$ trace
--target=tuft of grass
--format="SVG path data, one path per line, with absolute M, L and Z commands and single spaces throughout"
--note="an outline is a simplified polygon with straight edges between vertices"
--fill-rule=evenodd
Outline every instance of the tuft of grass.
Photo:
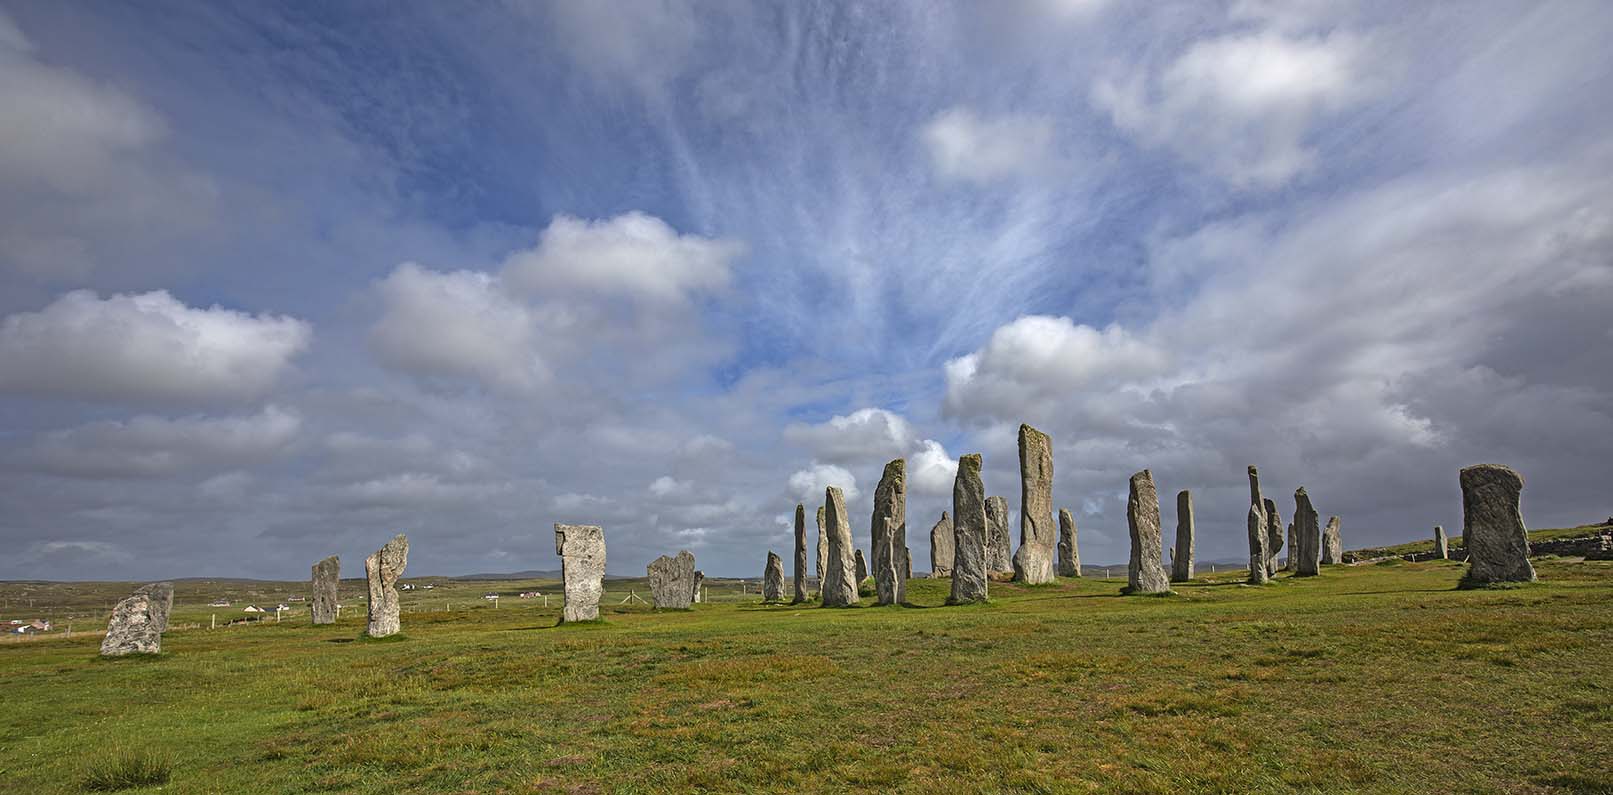
M 121 752 L 114 756 L 95 761 L 88 767 L 82 782 L 83 789 L 96 792 L 108 792 L 162 785 L 169 781 L 173 761 L 167 755 L 147 750 Z

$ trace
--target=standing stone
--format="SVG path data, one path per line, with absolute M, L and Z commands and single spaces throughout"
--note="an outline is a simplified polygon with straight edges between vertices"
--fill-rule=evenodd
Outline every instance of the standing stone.
M 158 582 L 139 587 L 129 596 L 119 602 L 113 610 L 100 650 L 101 656 L 121 656 L 131 654 L 159 654 L 161 650 L 161 635 L 165 631 L 172 604 L 173 586 L 171 582 Z
M 1190 491 L 1184 490 L 1177 495 L 1177 526 L 1175 544 L 1172 560 L 1171 582 L 1189 582 L 1195 577 L 1195 550 L 1193 505 Z
M 1259 479 L 1259 475 L 1257 467 L 1250 464 L 1247 468 L 1247 473 L 1250 489 L 1250 504 L 1258 509 L 1263 510 L 1263 500 L 1260 488 Z
M 386 637 L 401 632 L 400 611 L 400 600 L 395 584 L 406 568 L 408 548 L 408 541 L 405 535 L 399 534 L 365 559 L 365 567 L 368 589 L 367 613 L 368 617 L 367 634 L 373 638 Z
M 767 555 L 762 586 L 762 596 L 764 604 L 782 602 L 783 582 L 782 559 L 770 550 Z
M 792 600 L 792 604 L 799 604 L 807 601 L 806 577 L 807 559 L 805 517 L 804 505 L 798 504 L 795 513 L 795 544 L 793 582 L 794 591 Z
M 950 578 L 952 574 L 955 547 L 953 523 L 948 513 L 943 511 L 941 518 L 932 528 L 930 535 L 931 543 L 931 578 Z
M 986 505 L 987 527 L 987 544 L 986 548 L 988 571 L 995 573 L 1011 573 L 1013 569 L 1013 559 L 1008 528 L 1008 505 L 1006 499 L 1000 496 L 987 498 Z
M 1287 541 L 1288 555 L 1286 556 L 1284 569 L 1288 571 L 1294 571 L 1296 567 L 1297 553 L 1297 544 L 1294 533 L 1294 523 L 1288 522 L 1286 531 Z
M 860 588 L 861 584 L 869 577 L 866 559 L 861 549 L 854 550 L 854 564 L 856 580 L 856 584 Z
M 320 561 L 312 566 L 311 583 L 311 620 L 314 625 L 334 624 L 336 620 L 340 564 L 338 556 L 332 555 Z
M 693 605 L 696 586 L 695 556 L 687 550 L 682 550 L 675 557 L 662 555 L 646 566 L 654 607 L 658 609 L 688 609 Z
M 1063 577 L 1081 577 L 1077 539 L 1077 530 L 1073 516 L 1068 509 L 1060 509 L 1058 514 L 1060 531 L 1058 546 L 1058 556 L 1057 575 Z
M 701 570 L 695 570 L 693 577 L 693 590 L 691 598 L 691 603 L 703 603 L 702 589 L 705 576 Z
M 1438 558 L 1442 560 L 1449 560 L 1449 543 L 1444 529 L 1441 525 L 1434 528 L 1434 537 L 1435 553 Z
M 824 585 L 829 557 L 828 553 L 829 547 L 828 538 L 825 531 L 825 510 L 823 506 L 819 506 L 816 513 L 817 529 L 818 528 L 816 569 L 820 600 Z
M 857 603 L 859 599 L 858 592 L 858 582 L 855 578 L 855 562 L 849 521 L 846 514 L 842 492 L 838 487 L 826 487 L 825 528 L 829 538 L 827 568 L 822 587 L 822 604 L 827 607 L 839 607 Z
M 1505 466 L 1486 464 L 1462 468 L 1459 478 L 1463 496 L 1463 522 L 1464 544 L 1471 564 L 1461 583 L 1469 587 L 1501 582 L 1533 582 L 1538 577 L 1527 557 L 1530 552 L 1527 533 L 1520 511 L 1520 495 L 1524 482 L 1520 474 Z
M 1049 583 L 1054 580 L 1055 548 L 1058 538 L 1052 502 L 1053 463 L 1051 441 L 1047 435 L 1023 423 L 1019 428 L 1018 443 L 1021 485 L 1020 545 L 1012 560 L 1016 581 L 1027 584 Z
M 984 601 L 988 598 L 989 571 L 987 553 L 988 535 L 987 502 L 980 477 L 981 457 L 978 453 L 960 457 L 953 492 L 953 520 L 955 553 L 950 594 L 947 604 L 961 604 Z
M 603 581 L 606 565 L 606 546 L 602 528 L 598 526 L 574 525 L 554 523 L 556 552 L 561 557 L 564 600 L 562 622 L 598 621 L 598 603 L 603 593 Z
M 1169 580 L 1161 564 L 1162 554 L 1161 522 L 1156 489 L 1149 470 L 1146 469 L 1131 476 L 1127 512 L 1131 543 L 1131 552 L 1128 570 L 1128 585 L 1124 592 L 1128 594 L 1149 594 L 1169 592 Z
M 1284 537 L 1282 521 L 1275 502 L 1270 499 L 1263 499 L 1263 506 L 1266 522 L 1267 546 L 1267 568 L 1268 576 L 1274 576 L 1278 569 L 1278 554 L 1284 544 Z
M 1298 557 L 1293 576 L 1300 577 L 1318 576 L 1319 572 L 1320 538 L 1320 530 L 1318 526 L 1318 514 L 1312 506 L 1305 489 L 1301 487 L 1295 493 L 1294 537 L 1295 547 Z
M 1256 505 L 1251 505 L 1247 517 L 1247 524 L 1249 548 L 1249 573 L 1247 582 L 1252 585 L 1262 585 L 1268 583 L 1270 576 L 1268 564 L 1270 559 L 1267 549 L 1268 536 L 1267 531 L 1268 524 L 1265 514 Z
M 1343 557 L 1342 542 L 1340 534 L 1340 521 L 1338 516 L 1330 516 L 1322 535 L 1321 563 L 1330 565 L 1343 563 Z
M 870 526 L 874 541 L 871 548 L 878 603 L 882 605 L 903 603 L 906 598 L 906 575 L 908 570 L 905 515 L 905 459 L 896 459 L 887 463 L 874 494 L 872 516 Z M 888 535 L 883 531 L 888 519 L 891 529 Z M 888 570 L 888 581 L 881 582 Z

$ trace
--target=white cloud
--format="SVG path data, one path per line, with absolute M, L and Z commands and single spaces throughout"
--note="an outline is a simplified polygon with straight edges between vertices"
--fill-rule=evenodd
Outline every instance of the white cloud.
M 459 504 L 492 498 L 509 491 L 509 484 L 484 482 L 464 483 L 447 481 L 433 473 L 405 472 L 367 481 L 345 485 L 333 490 L 336 501 L 352 506 L 394 508 Z
M 383 305 L 383 313 L 371 330 L 370 345 L 382 362 L 396 369 L 426 378 L 470 378 L 494 388 L 519 392 L 532 391 L 551 379 L 551 373 L 536 349 L 539 333 L 537 316 L 531 308 L 506 296 L 496 277 L 473 271 L 438 272 L 406 262 L 377 285 Z
M 610 297 L 624 296 L 651 303 L 680 303 L 695 294 L 721 289 L 729 284 L 732 261 L 744 252 L 744 246 L 736 241 L 681 234 L 660 219 L 637 211 L 593 222 L 564 215 L 555 216 L 534 248 L 512 255 L 504 264 L 504 277 L 513 288 L 541 297 L 557 292 Z
M 158 477 L 265 461 L 284 451 L 297 437 L 302 426 L 300 414 L 271 405 L 256 415 L 216 418 L 198 416 L 178 419 L 142 416 L 125 421 L 103 421 L 41 435 L 29 451 L 29 458 L 39 470 L 61 475 L 91 478 Z
M 966 107 L 954 107 L 941 113 L 924 126 L 920 134 L 937 174 L 947 179 L 984 183 L 1011 177 L 1025 177 L 1044 172 L 1054 164 L 1052 121 L 1046 117 L 1026 115 L 1008 115 L 986 118 Z
M 793 423 L 784 429 L 784 439 L 807 449 L 817 459 L 838 463 L 860 464 L 873 460 L 881 461 L 901 457 L 913 446 L 914 434 L 909 422 L 899 415 L 880 408 L 864 408 L 847 415 L 838 415 L 823 423 L 812 425 Z
M 272 388 L 293 357 L 308 346 L 312 333 L 308 323 L 287 316 L 252 315 L 215 306 L 207 309 L 188 307 L 164 291 L 114 295 L 102 300 L 89 290 L 66 293 L 40 311 L 13 314 L 0 323 L 0 391 L 33 395 L 114 402 L 191 403 L 243 400 L 261 396 Z
M 951 496 L 957 473 L 957 459 L 949 455 L 939 442 L 932 440 L 923 440 L 920 444 L 920 449 L 911 456 L 907 467 L 908 485 L 913 493 L 934 496 Z
M 813 462 L 810 466 L 792 473 L 788 480 L 789 494 L 802 504 L 813 505 L 820 505 L 828 486 L 835 486 L 840 488 L 846 500 L 854 500 L 859 494 L 855 478 L 847 469 L 836 465 Z
M 682 0 L 656 0 L 652 2 L 636 3 L 629 8 L 593 3 L 547 3 L 539 6 L 547 16 L 556 44 L 578 65 L 595 78 L 607 81 L 619 81 L 653 95 L 681 71 L 694 52 L 701 30 L 693 9 Z
M 665 497 L 689 490 L 691 484 L 686 481 L 679 481 L 670 476 L 663 475 L 652 482 L 648 488 L 649 492 L 656 497 Z
M 946 384 L 945 411 L 951 416 L 991 415 L 1000 417 L 1027 416 L 1044 413 L 1040 407 L 1070 400 L 1083 390 L 1113 390 L 1163 373 L 1169 362 L 1167 353 L 1114 324 L 1102 330 L 1076 324 L 1066 317 L 1024 316 L 995 330 L 981 350 L 947 362 L 945 369 Z

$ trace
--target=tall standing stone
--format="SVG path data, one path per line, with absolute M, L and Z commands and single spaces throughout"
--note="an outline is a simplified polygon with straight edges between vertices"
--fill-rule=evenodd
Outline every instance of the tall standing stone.
M 1008 527 L 1008 504 L 1005 498 L 998 496 L 988 497 L 986 504 L 987 528 L 987 545 L 986 550 L 988 571 L 994 573 L 1011 573 L 1013 569 L 1013 558 Z
M 1288 571 L 1294 571 L 1296 568 L 1296 563 L 1298 555 L 1297 548 L 1297 543 L 1294 533 L 1294 523 L 1288 522 L 1286 531 L 1288 554 L 1286 557 L 1284 569 Z
M 1020 545 L 1012 560 L 1016 581 L 1028 584 L 1050 583 L 1054 580 L 1055 549 L 1058 539 L 1058 531 L 1054 521 L 1052 498 L 1053 464 L 1051 441 L 1047 435 L 1023 423 L 1019 428 L 1018 441 L 1021 487 Z
M 121 656 L 131 654 L 157 654 L 161 652 L 161 635 L 166 629 L 173 596 L 173 585 L 169 582 L 159 582 L 141 586 L 116 605 L 110 617 L 107 630 L 99 651 L 101 656 Z
M 783 571 L 781 558 L 770 550 L 767 555 L 762 585 L 762 592 L 763 602 L 774 603 L 782 601 L 783 583 Z
M 561 558 L 564 599 L 562 622 L 598 621 L 598 603 L 603 593 L 603 581 L 606 565 L 606 546 L 602 528 L 598 526 L 574 525 L 554 523 L 556 551 Z
M 1434 537 L 1435 553 L 1438 558 L 1442 560 L 1448 560 L 1450 555 L 1448 539 L 1445 531 L 1442 526 L 1435 526 L 1434 531 Z
M 1284 544 L 1284 536 L 1282 520 L 1273 499 L 1263 499 L 1263 508 L 1266 522 L 1267 548 L 1267 571 L 1269 576 L 1274 576 L 1278 569 L 1278 555 Z
M 1249 548 L 1249 568 L 1248 583 L 1254 585 L 1266 584 L 1269 579 L 1268 563 L 1270 558 L 1267 549 L 1267 521 L 1264 513 L 1257 505 L 1251 505 L 1247 515 L 1247 525 Z
M 1171 582 L 1189 582 L 1195 577 L 1195 549 L 1193 504 L 1190 491 L 1184 490 L 1177 495 L 1177 524 L 1174 553 L 1172 559 Z
M 816 520 L 818 533 L 817 542 L 817 550 L 816 571 L 820 600 L 827 574 L 829 556 L 828 552 L 829 548 L 828 538 L 825 529 L 825 506 L 818 506 L 816 513 Z
M 312 624 L 317 625 L 335 624 L 337 615 L 339 576 L 339 556 L 332 555 L 314 564 L 311 571 L 311 588 L 310 609 Z
M 1250 491 L 1250 504 L 1258 509 L 1263 510 L 1263 500 L 1260 487 L 1258 468 L 1253 465 L 1249 465 L 1247 469 Z
M 795 514 L 795 541 L 792 604 L 799 604 L 808 600 L 808 594 L 806 586 L 807 564 L 806 531 L 804 504 L 797 504 Z
M 691 598 L 691 603 L 701 603 L 704 601 L 703 596 L 703 581 L 705 578 L 703 571 L 695 570 L 693 577 L 693 586 Z
M 984 601 L 988 598 L 989 573 L 987 556 L 988 524 L 984 488 L 980 477 L 981 457 L 978 453 L 960 457 L 953 492 L 953 520 L 955 553 L 950 594 L 947 604 L 961 604 Z
M 1321 563 L 1330 565 L 1343 563 L 1343 552 L 1339 517 L 1331 515 L 1324 529 L 1322 537 Z
M 851 532 L 841 489 L 832 486 L 826 488 L 825 531 L 828 536 L 828 556 L 826 573 L 822 586 L 822 604 L 827 607 L 839 607 L 857 603 L 859 599 Z
M 854 565 L 856 581 L 857 586 L 860 588 L 861 584 L 868 579 L 869 573 L 866 558 L 860 548 L 854 551 Z
M 955 547 L 953 523 L 948 513 L 943 511 L 941 518 L 932 528 L 930 535 L 931 543 L 931 578 L 948 578 L 952 576 Z
M 1294 570 L 1294 576 L 1299 577 L 1317 576 L 1319 572 L 1320 540 L 1320 529 L 1318 525 L 1318 516 L 1304 488 L 1300 487 L 1295 493 L 1294 538 L 1296 551 L 1298 555 Z
M 903 603 L 906 598 L 906 575 L 908 571 L 905 514 L 905 459 L 895 459 L 886 464 L 874 495 L 870 527 L 875 541 L 871 548 L 878 603 L 883 605 Z M 888 519 L 891 528 L 888 536 L 883 530 Z M 881 581 L 889 571 L 889 581 Z
M 1080 577 L 1081 573 L 1077 539 L 1077 529 L 1072 513 L 1067 509 L 1060 509 L 1058 514 L 1060 530 L 1058 549 L 1057 575 L 1063 577 Z
M 689 609 L 695 600 L 694 595 L 698 587 L 696 583 L 695 556 L 687 550 L 682 550 L 675 556 L 660 556 L 646 567 L 654 607 L 658 609 Z
M 1127 515 L 1131 542 L 1131 552 L 1128 570 L 1128 583 L 1125 594 L 1147 594 L 1169 592 L 1169 580 L 1161 564 L 1162 552 L 1161 522 L 1156 489 L 1149 470 L 1145 469 L 1133 475 L 1130 480 Z
M 1524 482 L 1521 475 L 1506 466 L 1486 464 L 1462 468 L 1459 478 L 1463 496 L 1463 524 L 1464 542 L 1470 565 L 1462 580 L 1463 586 L 1477 586 L 1502 582 L 1533 582 L 1538 578 L 1528 558 L 1530 551 L 1526 527 L 1521 516 L 1520 497 Z
M 379 549 L 366 558 L 365 567 L 368 590 L 367 614 L 368 618 L 367 633 L 370 637 L 377 638 L 393 635 L 401 631 L 400 610 L 400 600 L 395 585 L 407 566 L 408 541 L 405 535 L 398 534 Z

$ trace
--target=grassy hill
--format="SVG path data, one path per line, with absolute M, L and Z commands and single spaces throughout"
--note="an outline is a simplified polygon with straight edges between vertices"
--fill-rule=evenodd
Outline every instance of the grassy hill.
M 403 638 L 363 641 L 361 610 L 331 628 L 296 622 L 169 632 L 160 658 L 99 660 L 94 636 L 0 644 L 0 676 L 8 696 L 0 717 L 0 779 L 11 792 L 78 792 L 124 750 L 152 749 L 171 793 L 411 792 L 506 793 L 797 792 L 1351 792 L 1606 793 L 1613 740 L 1613 562 L 1542 560 L 1540 584 L 1506 590 L 1456 591 L 1462 565 L 1447 562 L 1326 567 L 1322 577 L 1250 588 L 1226 574 L 1187 584 L 1165 598 L 1120 598 L 1120 581 L 1070 580 L 1031 589 L 993 583 L 990 605 L 943 609 L 946 581 L 914 581 L 911 607 L 834 610 L 763 605 L 734 593 L 684 614 L 620 605 L 613 582 L 604 624 L 555 627 L 560 601 L 502 600 L 501 608 L 428 609 L 456 592 L 407 593 Z
M 1431 527 L 1428 532 L 1429 537 L 1425 540 L 1384 547 L 1365 548 L 1351 551 L 1360 559 L 1367 559 L 1381 557 L 1392 557 L 1418 553 L 1428 553 L 1434 551 L 1433 531 Z M 1529 531 L 1530 543 L 1567 538 L 1578 538 L 1608 532 L 1611 526 L 1605 523 L 1566 528 Z M 1464 546 L 1460 527 L 1446 528 L 1450 545 L 1454 547 Z

